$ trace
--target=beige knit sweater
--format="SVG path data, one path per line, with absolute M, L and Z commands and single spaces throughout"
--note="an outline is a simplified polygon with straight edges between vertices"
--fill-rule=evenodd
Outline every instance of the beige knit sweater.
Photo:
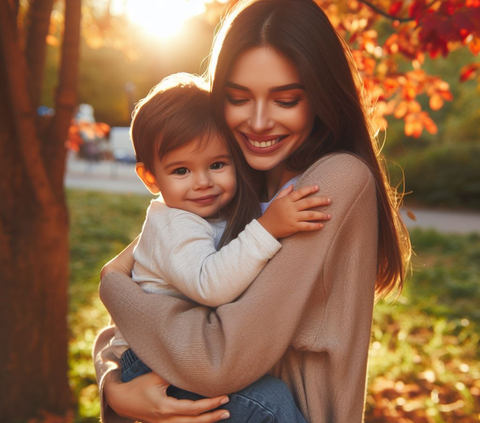
M 319 184 L 319 195 L 331 197 L 332 203 L 328 210 L 332 218 L 321 231 L 297 234 L 282 241 L 283 247 L 240 298 L 215 310 L 169 296 L 147 294 L 126 276 L 109 273 L 102 281 L 100 289 L 101 298 L 132 348 L 145 363 L 169 382 L 181 388 L 208 396 L 230 393 L 241 389 L 268 372 L 283 379 L 290 387 L 303 414 L 310 423 L 359 423 L 363 421 L 368 352 L 370 337 L 376 272 L 378 227 L 375 181 L 367 166 L 353 155 L 342 153 L 324 157 L 311 166 L 298 181 L 297 186 Z M 107 327 L 97 338 L 94 354 L 99 386 L 102 393 L 105 374 L 118 367 L 108 343 L 114 332 Z M 117 416 L 103 400 L 102 413 L 105 423 L 130 421 Z

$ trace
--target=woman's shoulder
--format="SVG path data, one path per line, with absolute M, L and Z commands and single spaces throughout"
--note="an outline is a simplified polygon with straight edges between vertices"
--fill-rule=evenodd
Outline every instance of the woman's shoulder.
M 371 181 L 372 184 L 374 180 L 373 175 L 368 165 L 360 158 L 352 153 L 346 152 L 339 152 L 330 154 L 319 159 L 308 168 L 303 174 L 297 183 L 302 185 L 319 184 L 322 191 L 322 186 L 326 184 L 353 189 L 357 187 L 362 189 Z

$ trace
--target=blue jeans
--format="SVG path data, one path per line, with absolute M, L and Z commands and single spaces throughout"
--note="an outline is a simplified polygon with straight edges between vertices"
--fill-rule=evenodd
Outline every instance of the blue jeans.
M 307 423 L 298 409 L 289 388 L 279 379 L 266 375 L 242 390 L 229 395 L 230 402 L 220 408 L 229 410 L 231 417 L 225 421 L 234 423 Z M 122 381 L 127 382 L 152 371 L 140 360 L 130 348 L 121 356 L 122 374 Z M 206 397 L 176 387 L 172 385 L 167 389 L 167 394 L 178 399 L 198 400 Z

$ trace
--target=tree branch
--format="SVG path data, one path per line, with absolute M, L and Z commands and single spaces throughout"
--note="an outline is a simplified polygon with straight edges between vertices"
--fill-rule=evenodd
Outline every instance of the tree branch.
M 415 20 L 412 18 L 400 18 L 389 14 L 373 4 L 367 0 L 359 0 L 359 2 L 364 4 L 380 15 L 394 21 L 405 22 L 410 22 Z
M 37 136 L 35 122 L 35 111 L 33 110 L 27 86 L 27 72 L 25 62 L 21 52 L 16 34 L 16 14 L 12 3 L 7 1 L 0 1 L 0 65 L 5 67 L 5 72 L 8 82 L 8 96 L 14 118 L 14 123 L 19 142 L 19 147 L 25 171 L 32 187 L 32 191 L 44 210 L 57 206 L 56 198 L 54 197 L 41 154 L 40 147 L 40 141 Z
M 27 65 L 31 74 L 31 83 L 32 91 L 31 96 L 35 110 L 40 103 L 41 95 L 43 84 L 43 79 L 45 64 L 46 48 L 47 50 L 46 38 L 48 34 L 51 13 L 53 5 L 53 0 L 33 0 L 29 12 L 28 36 L 26 46 L 26 55 Z

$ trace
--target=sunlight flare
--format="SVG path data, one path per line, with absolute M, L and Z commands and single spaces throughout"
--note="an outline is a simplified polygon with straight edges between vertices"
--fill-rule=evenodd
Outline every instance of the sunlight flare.
M 130 20 L 143 28 L 149 33 L 161 39 L 166 39 L 174 37 L 178 35 L 182 29 L 186 21 L 195 16 L 202 14 L 206 9 L 206 4 L 212 2 L 212 0 L 129 0 L 126 4 L 126 12 Z

